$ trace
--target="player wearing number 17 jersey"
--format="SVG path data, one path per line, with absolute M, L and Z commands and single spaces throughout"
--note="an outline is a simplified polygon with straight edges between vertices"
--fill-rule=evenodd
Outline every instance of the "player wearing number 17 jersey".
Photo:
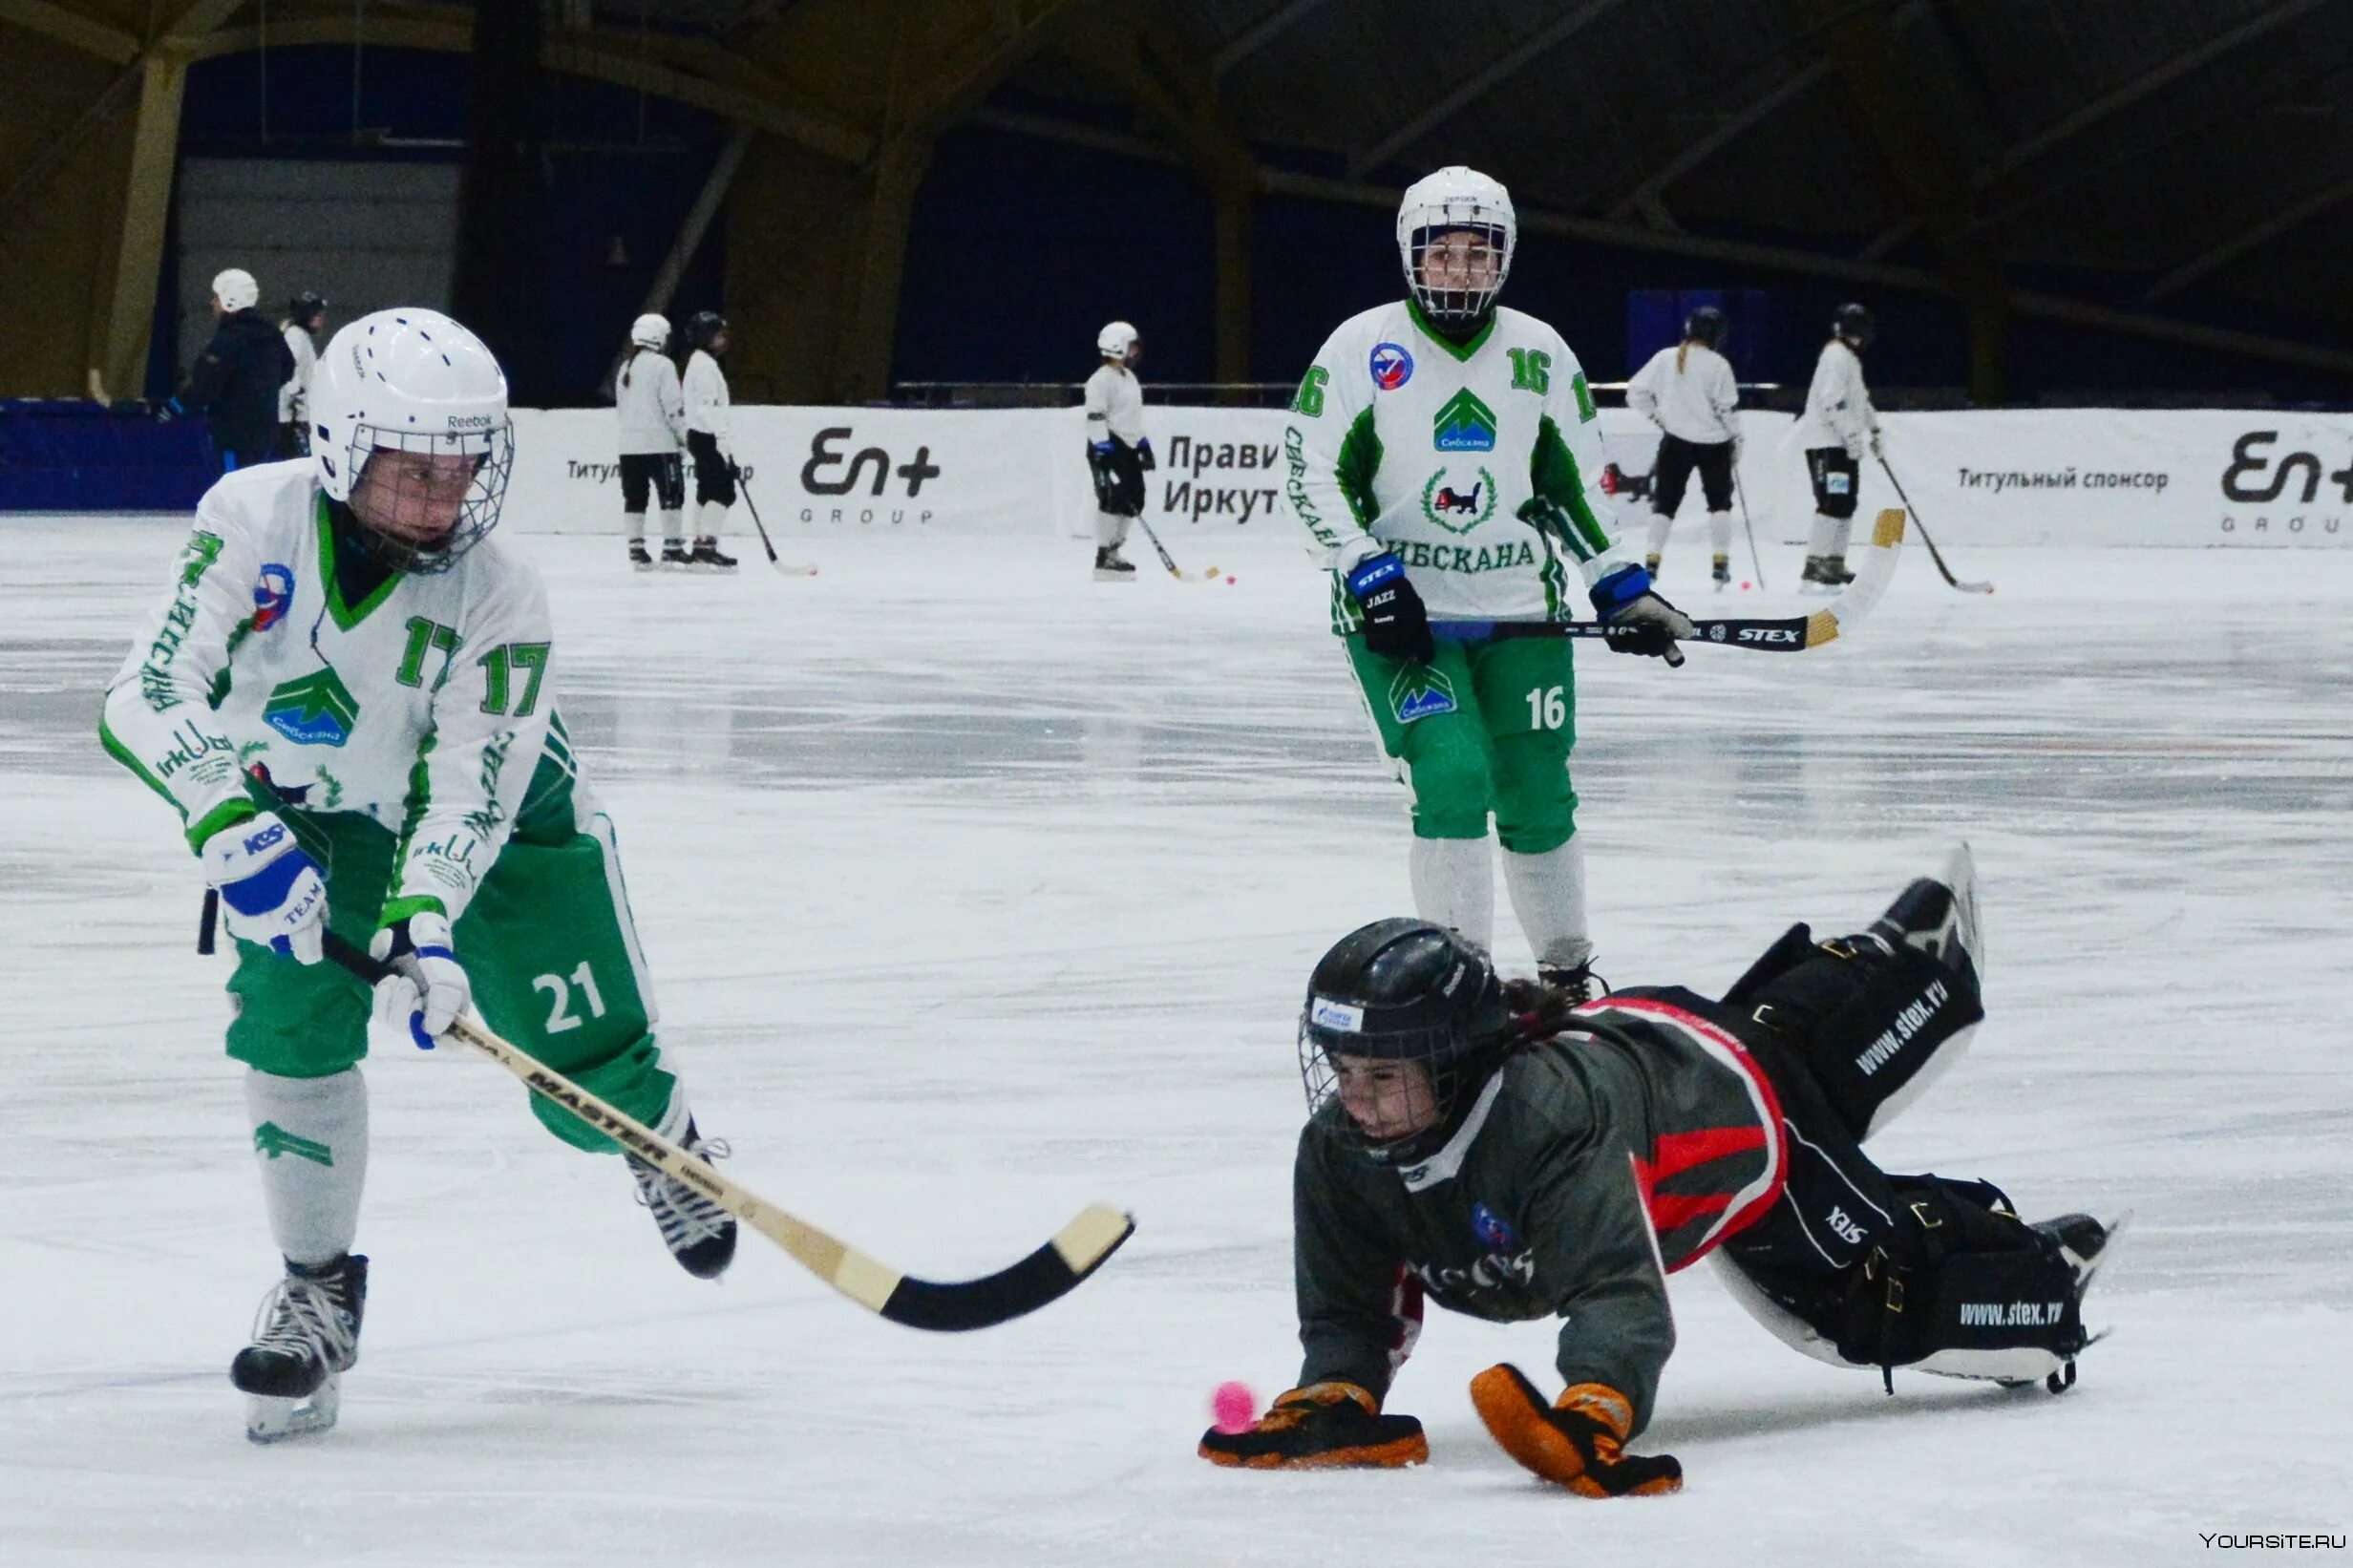
M 1547 982 L 1582 994 L 1592 982 L 1582 852 L 1567 762 L 1574 741 L 1575 688 L 1569 641 L 1484 636 L 1494 621 L 1571 621 L 1582 597 L 1601 619 L 1636 629 L 1612 649 L 1679 659 L 1673 640 L 1693 635 L 1690 621 L 1652 591 L 1649 574 L 1608 537 L 1596 410 L 1578 358 L 1545 322 L 1495 304 L 1516 248 L 1516 217 L 1506 189 L 1479 172 L 1450 166 L 1406 192 L 1395 231 L 1410 297 L 1350 317 L 1330 336 L 1303 380 L 1285 434 L 1285 494 L 1332 582 L 1331 615 L 1388 752 L 1406 767 L 1412 793 L 1411 882 L 1418 914 L 1490 946 L 1494 877 L 1486 835 L 1493 816 L 1512 902 Z
M 287 1264 L 231 1375 L 247 1398 L 248 1435 L 263 1442 L 333 1425 L 339 1374 L 356 1360 L 368 1260 L 353 1253 L 368 1145 L 363 1059 L 371 1014 L 427 1049 L 471 1004 L 500 1036 L 688 1148 L 702 1148 L 683 1089 L 656 1042 L 654 1003 L 626 903 L 612 826 L 587 791 L 557 709 L 549 610 L 536 571 L 491 541 L 513 456 L 504 374 L 478 338 L 436 311 L 396 308 L 348 325 L 322 354 L 310 394 L 311 456 L 238 470 L 205 493 L 169 583 L 107 695 L 100 731 L 106 750 L 173 806 L 238 943 L 226 1049 L 246 1067 L 245 1096 L 270 1227 Z M 636 1164 L 637 1186 L 678 1262 L 702 1278 L 723 1271 L 734 1251 L 734 1221 L 688 1187 Z M 394 967 L 373 989 L 321 956 L 329 928 Z M 615 1146 L 568 1112 L 535 1097 L 532 1108 L 558 1137 L 586 1151 Z

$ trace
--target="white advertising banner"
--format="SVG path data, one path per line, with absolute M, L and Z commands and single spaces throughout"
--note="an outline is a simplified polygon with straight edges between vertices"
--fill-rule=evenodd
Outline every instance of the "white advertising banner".
M 2259 411 L 2130 411 L 2078 409 L 1890 414 L 1883 416 L 1887 460 L 1937 540 L 2003 545 L 2335 546 L 2353 544 L 2353 415 Z M 1865 458 L 1860 492 L 1863 512 L 1897 503 L 1876 463 Z
M 1883 415 L 1888 459 L 1938 539 L 1988 544 L 2342 545 L 2353 543 L 2353 415 L 2204 411 L 2022 410 Z M 1093 503 L 1079 409 L 967 411 L 737 406 L 733 411 L 733 449 L 771 533 L 782 536 L 832 536 L 885 531 L 1071 538 L 1090 531 Z M 1144 416 L 1158 465 L 1148 477 L 1146 519 L 1166 538 L 1244 528 L 1287 535 L 1294 526 L 1282 501 L 1282 410 L 1149 406 Z M 532 531 L 618 533 L 621 505 L 611 410 L 518 411 L 511 523 Z M 1802 541 L 1813 508 L 1791 415 L 1744 411 L 1740 488 L 1761 540 Z M 1603 409 L 1600 416 L 1606 457 L 1624 476 L 1648 476 L 1655 464 L 1657 429 L 1626 409 Z M 1876 463 L 1864 461 L 1860 512 L 1897 503 Z M 1637 531 L 1647 521 L 1648 500 L 1622 492 L 1613 505 L 1620 529 Z M 1680 516 L 1688 526 L 1705 511 L 1695 477 Z

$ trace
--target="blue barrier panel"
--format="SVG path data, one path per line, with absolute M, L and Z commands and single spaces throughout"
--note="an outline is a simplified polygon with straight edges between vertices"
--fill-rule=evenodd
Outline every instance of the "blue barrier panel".
M 138 405 L 100 405 L 82 400 L 0 400 L 0 511 L 190 511 L 220 470 L 201 415 L 158 424 Z

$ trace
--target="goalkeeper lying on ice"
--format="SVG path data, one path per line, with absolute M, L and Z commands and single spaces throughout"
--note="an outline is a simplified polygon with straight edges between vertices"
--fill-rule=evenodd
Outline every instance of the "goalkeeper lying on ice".
M 1516 1367 L 1499 1364 L 1472 1380 L 1471 1399 L 1496 1442 L 1534 1473 L 1589 1497 L 1676 1492 L 1683 1482 L 1676 1459 L 1624 1451 L 1648 1423 L 1674 1336 L 1664 1276 L 1715 1253 L 1736 1300 L 1791 1346 L 1836 1365 L 1925 1372 L 2065 1388 L 2087 1343 L 2080 1304 L 2117 1226 L 2076 1213 L 2029 1226 L 1990 1182 L 1882 1173 L 1859 1148 L 1952 1064 L 1981 1018 L 1979 928 L 1971 860 L 1963 848 L 1940 879 L 1916 879 L 1866 931 L 1823 942 L 1793 926 L 1717 1002 L 1678 987 L 1634 987 L 1573 1008 L 1534 983 L 1499 980 L 1482 951 L 1426 921 L 1384 919 L 1348 935 L 1312 973 L 1298 1039 L 1311 1113 L 1299 1144 L 1294 1181 L 1296 1286 L 1304 1361 L 1298 1384 L 1248 1430 L 1205 1433 L 1199 1452 L 1217 1464 L 1256 1468 L 1413 1465 L 1429 1453 L 1419 1422 L 1382 1405 L 1419 1331 L 1423 1299 L 1493 1322 L 1561 1317 L 1554 1400 Z

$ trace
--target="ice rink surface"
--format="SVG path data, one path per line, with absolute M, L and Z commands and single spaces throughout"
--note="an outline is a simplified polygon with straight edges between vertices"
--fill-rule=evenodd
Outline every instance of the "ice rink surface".
M 1576 766 L 1603 974 L 1719 990 L 1792 919 L 1854 929 L 1962 836 L 1976 845 L 1989 933 L 1988 1018 L 1969 1056 L 1872 1149 L 1885 1166 L 1997 1179 L 2027 1213 L 2137 1211 L 2087 1317 L 2115 1327 L 2066 1396 L 1830 1369 L 1775 1344 L 1699 1268 L 1676 1279 L 1680 1341 L 1644 1449 L 1677 1453 L 1689 1479 L 1679 1498 L 1593 1504 L 1540 1487 L 1492 1446 L 1466 1400 L 1470 1375 L 1510 1358 L 1550 1387 L 1553 1324 L 1498 1327 L 1435 1313 L 1390 1402 L 1428 1424 L 1432 1463 L 1411 1473 L 1235 1474 L 1193 1456 L 1213 1386 L 1239 1377 L 1270 1397 L 1293 1377 L 1287 1172 L 1301 1113 L 1292 1022 L 1310 963 L 1346 929 L 1407 906 L 1405 796 L 1376 758 L 1304 561 L 1285 536 L 1170 543 L 1237 584 L 1095 586 L 1083 541 L 789 540 L 823 575 L 794 583 L 750 567 L 734 580 L 627 574 L 616 540 L 510 536 L 549 576 L 562 710 L 618 831 L 669 1047 L 747 1184 L 906 1269 L 949 1278 L 1002 1266 L 1098 1197 L 1134 1209 L 1140 1233 L 1099 1277 L 1044 1314 L 979 1336 L 927 1337 L 866 1317 L 754 1237 L 718 1287 L 670 1264 L 618 1162 L 568 1153 L 528 1118 L 519 1087 L 487 1063 L 380 1045 L 370 1068 L 375 1141 L 361 1245 L 375 1261 L 363 1352 L 334 1433 L 268 1450 L 246 1444 L 224 1368 L 275 1271 L 223 1028 L 225 961 L 193 954 L 199 879 L 168 810 L 97 750 L 96 703 L 182 537 L 170 521 L 8 522 L 0 639 L 0 1561 L 9 1564 L 1394 1564 L 2157 1563 L 2206 1558 L 2199 1532 L 2346 1531 L 2353 1509 L 2353 551 L 1950 551 L 1995 597 L 1953 593 L 1915 544 L 1878 611 L 1849 642 L 1791 658 L 1700 647 L 1683 669 L 1580 648 Z M 1770 554 L 1776 594 L 1710 595 L 1689 521 L 1663 585 L 1695 614 L 1791 610 L 1797 552 Z M 1527 962 L 1506 913 L 1499 958 Z

